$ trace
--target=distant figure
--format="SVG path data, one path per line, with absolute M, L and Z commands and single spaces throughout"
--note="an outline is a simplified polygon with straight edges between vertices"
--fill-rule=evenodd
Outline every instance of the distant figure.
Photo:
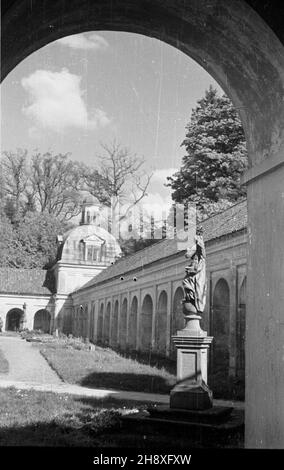
M 183 280 L 184 296 L 183 302 L 184 306 L 184 314 L 202 313 L 204 311 L 206 300 L 206 290 L 207 286 L 206 275 L 206 265 L 205 258 L 206 260 L 205 247 L 202 234 L 202 229 L 199 229 L 195 238 L 195 242 L 193 246 L 187 249 L 186 258 L 190 258 L 190 263 L 185 267 L 186 274 Z

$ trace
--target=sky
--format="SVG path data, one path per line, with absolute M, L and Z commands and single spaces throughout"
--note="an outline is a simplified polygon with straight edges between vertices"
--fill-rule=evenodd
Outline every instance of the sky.
M 132 33 L 97 31 L 66 37 L 51 43 L 32 54 L 23 61 L 6 77 L 1 86 L 1 151 L 25 148 L 32 152 L 36 149 L 40 152 L 70 153 L 72 159 L 96 166 L 96 155 L 101 153 L 101 143 L 109 143 L 114 139 L 145 160 L 145 171 L 153 174 L 149 188 L 147 202 L 159 206 L 170 199 L 170 189 L 164 187 L 166 176 L 170 176 L 180 167 L 184 149 L 181 145 L 186 133 L 186 126 L 190 119 L 191 111 L 210 84 L 222 91 L 213 78 L 193 60 L 175 48 L 156 39 Z

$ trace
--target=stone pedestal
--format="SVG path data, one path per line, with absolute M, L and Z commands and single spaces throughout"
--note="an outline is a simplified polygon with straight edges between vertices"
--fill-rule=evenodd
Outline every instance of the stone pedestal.
M 213 337 L 208 337 L 206 332 L 200 328 L 200 316 L 195 314 L 185 316 L 186 322 L 186 326 L 183 330 L 179 330 L 176 335 L 171 338 L 177 348 L 177 383 L 170 394 L 170 408 L 193 410 L 204 410 L 212 408 L 213 404 L 213 395 L 207 384 L 208 349 L 213 340 Z

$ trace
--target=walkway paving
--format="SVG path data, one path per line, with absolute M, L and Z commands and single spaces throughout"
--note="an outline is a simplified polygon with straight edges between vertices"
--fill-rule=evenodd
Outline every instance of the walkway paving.
M 8 374 L 0 374 L 0 380 L 39 384 L 49 384 L 58 385 L 62 382 L 58 375 L 54 372 L 40 353 L 38 349 L 32 346 L 32 344 L 18 337 L 11 336 L 0 336 L 0 347 L 4 354 L 9 364 L 9 370 Z
M 9 363 L 10 371 L 8 374 L 0 374 L 0 388 L 14 387 L 18 389 L 25 390 L 31 389 L 39 391 L 49 391 L 57 393 L 85 396 L 101 399 L 114 398 L 121 401 L 150 402 L 165 404 L 169 404 L 169 396 L 167 395 L 100 389 L 89 388 L 71 384 L 64 383 L 51 368 L 36 348 L 29 343 L 17 337 L 6 337 L 0 336 L 0 346 Z M 232 406 L 239 409 L 244 409 L 244 403 L 240 402 L 220 400 L 214 400 L 215 405 L 222 406 Z

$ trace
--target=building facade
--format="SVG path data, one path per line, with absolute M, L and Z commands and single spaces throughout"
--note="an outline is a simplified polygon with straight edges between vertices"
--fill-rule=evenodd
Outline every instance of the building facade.
M 126 351 L 131 350 L 171 357 L 175 352 L 170 337 L 183 327 L 182 300 L 183 296 L 182 281 L 185 274 L 185 250 L 179 250 L 177 239 L 165 239 L 123 259 L 119 246 L 113 236 L 97 224 L 98 207 L 88 202 L 83 208 L 81 224 L 59 239 L 58 261 L 49 272 L 34 270 L 0 270 L 0 313 L 6 330 L 23 327 L 51 332 L 57 329 L 66 334 L 87 338 L 93 342 Z M 213 367 L 216 372 L 221 369 L 231 376 L 244 376 L 244 347 L 246 300 L 246 268 L 247 226 L 246 201 L 202 222 L 207 256 L 207 300 L 201 327 L 214 336 L 213 353 Z

